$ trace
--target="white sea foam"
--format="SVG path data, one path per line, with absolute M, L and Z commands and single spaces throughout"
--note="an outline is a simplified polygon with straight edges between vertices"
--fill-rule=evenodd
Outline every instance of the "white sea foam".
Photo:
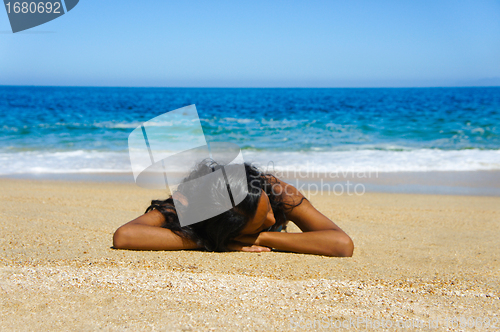
M 6 153 L 0 153 L 0 175 L 31 173 L 100 173 L 107 172 L 118 173 L 131 171 L 129 156 L 128 152 L 106 152 L 77 150 L 76 151 L 54 152 L 30 151 L 26 152 Z
M 500 170 L 500 150 L 481 150 L 477 149 L 461 150 L 418 149 L 405 151 L 369 150 L 335 151 L 329 152 L 265 152 L 244 151 L 245 161 L 258 163 L 264 167 L 274 168 L 281 171 L 299 171 L 316 172 L 345 171 L 362 172 L 369 171 L 390 172 L 413 171 L 465 171 L 488 170 Z
M 402 151 L 391 151 L 366 149 L 361 150 L 322 152 L 317 151 L 309 152 L 242 151 L 245 161 L 255 163 L 266 169 L 273 168 L 280 171 L 326 172 L 337 171 L 361 172 L 370 171 L 389 172 L 412 171 L 424 172 L 429 171 L 459 171 L 500 170 L 500 150 L 451 150 L 421 149 Z M 104 151 L 78 150 L 72 151 L 48 152 L 44 151 L 0 152 L 0 175 L 31 173 L 100 173 L 107 172 L 112 173 L 131 172 L 129 155 L 127 151 L 116 152 Z

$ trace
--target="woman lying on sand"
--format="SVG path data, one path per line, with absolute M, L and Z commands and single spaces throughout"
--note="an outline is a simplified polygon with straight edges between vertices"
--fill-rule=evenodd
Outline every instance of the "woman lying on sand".
M 328 218 L 315 209 L 307 199 L 294 187 L 281 181 L 272 175 L 263 173 L 256 168 L 245 163 L 243 168 L 247 177 L 228 177 L 234 196 L 236 191 L 248 189 L 248 193 L 244 199 L 232 209 L 203 221 L 181 227 L 174 203 L 174 198 L 185 206 L 189 204 L 182 192 L 197 190 L 195 194 L 203 193 L 206 197 L 220 197 L 220 188 L 212 184 L 209 188 L 189 188 L 182 185 L 190 179 L 195 179 L 221 168 L 218 164 L 211 162 L 203 162 L 180 184 L 173 197 L 163 200 L 153 200 L 143 215 L 118 228 L 113 237 L 113 246 L 118 249 L 155 250 L 204 249 L 210 251 L 239 251 L 256 252 L 271 251 L 271 248 L 284 251 L 332 256 L 352 256 L 354 246 L 351 238 Z M 293 233 L 279 232 L 291 220 L 301 229 L 303 233 Z

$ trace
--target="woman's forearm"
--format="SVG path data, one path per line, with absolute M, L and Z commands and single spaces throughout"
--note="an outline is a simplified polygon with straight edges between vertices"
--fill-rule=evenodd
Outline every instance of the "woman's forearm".
M 259 234 L 257 245 L 265 246 L 281 250 L 302 253 L 323 255 L 339 257 L 348 257 L 352 256 L 354 247 L 351 239 L 343 232 L 335 230 L 323 230 L 319 231 L 315 231 L 300 233 L 268 232 L 263 232 Z

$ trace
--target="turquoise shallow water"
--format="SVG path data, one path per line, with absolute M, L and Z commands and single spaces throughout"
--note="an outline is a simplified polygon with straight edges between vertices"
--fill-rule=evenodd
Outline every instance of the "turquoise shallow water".
M 0 174 L 37 173 L 120 172 L 130 170 L 127 148 L 127 138 L 131 131 L 143 122 L 168 111 L 192 104 L 196 105 L 207 140 L 235 142 L 242 148 L 246 160 L 266 164 L 272 161 L 276 167 L 309 170 L 316 168 L 361 170 L 374 169 L 386 171 L 477 170 L 500 170 L 500 88 L 427 88 L 389 89 L 283 89 L 141 88 L 31 87 L 16 87 L 2 86 L 0 90 Z

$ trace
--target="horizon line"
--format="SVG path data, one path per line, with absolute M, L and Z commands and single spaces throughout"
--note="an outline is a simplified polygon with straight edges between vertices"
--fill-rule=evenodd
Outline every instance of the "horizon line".
M 224 86 L 150 86 L 124 86 L 102 85 L 103 86 L 95 85 L 32 85 L 0 84 L 0 87 L 58 87 L 69 88 L 73 87 L 86 88 L 156 88 L 160 89 L 162 88 L 185 89 L 406 89 L 413 88 L 418 89 L 437 88 L 499 88 L 500 85 L 454 85 L 432 86 L 384 86 L 376 87 L 370 86 L 348 87 L 335 86 L 329 87 L 317 87 L 313 86 L 309 87 L 289 87 L 271 86 L 267 87 L 265 86 L 261 87 L 251 86 L 236 86 L 232 87 Z

